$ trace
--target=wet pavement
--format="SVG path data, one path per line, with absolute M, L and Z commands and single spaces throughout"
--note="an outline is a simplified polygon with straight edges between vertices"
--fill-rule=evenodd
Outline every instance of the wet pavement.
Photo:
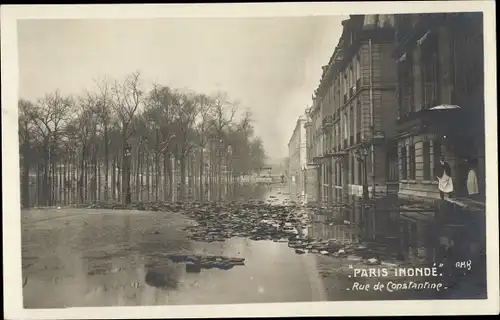
M 430 290 L 396 290 L 397 292 L 362 290 L 354 286 L 354 281 L 362 285 L 403 281 L 384 277 L 353 278 L 353 269 L 371 268 L 392 270 L 397 266 L 407 266 L 413 262 L 400 262 L 391 257 L 379 258 L 378 266 L 367 266 L 364 260 L 354 254 L 340 257 L 315 253 L 299 254 L 285 242 L 267 240 L 255 241 L 241 236 L 210 243 L 190 240 L 186 227 L 195 224 L 191 218 L 177 212 L 62 208 L 22 210 L 22 239 L 24 290 L 24 307 L 29 308 L 54 308 L 96 306 L 120 306 L 284 302 L 339 300 L 363 300 L 433 298 L 483 297 L 483 287 L 475 281 L 460 281 L 457 285 L 438 292 Z M 344 225 L 332 224 L 327 216 L 308 213 L 312 224 L 301 230 L 301 234 L 324 239 L 335 239 L 349 243 L 357 243 L 362 234 L 360 224 L 351 223 L 355 214 L 347 211 Z M 185 264 L 172 261 L 168 255 L 185 253 L 245 258 L 244 265 L 225 270 L 215 268 L 203 269 L 199 272 L 187 272 Z M 273 204 L 291 203 L 295 201 L 284 185 L 272 185 L 243 191 L 236 198 L 257 198 Z M 305 208 L 296 208 L 308 212 Z

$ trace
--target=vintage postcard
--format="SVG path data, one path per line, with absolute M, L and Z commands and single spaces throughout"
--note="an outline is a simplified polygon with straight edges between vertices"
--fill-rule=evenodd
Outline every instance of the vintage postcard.
M 5 314 L 7 319 L 150 318 L 486 314 L 499 313 L 497 124 L 495 6 L 493 1 L 425 1 L 419 2 L 199 4 L 1 6 L 3 206 Z

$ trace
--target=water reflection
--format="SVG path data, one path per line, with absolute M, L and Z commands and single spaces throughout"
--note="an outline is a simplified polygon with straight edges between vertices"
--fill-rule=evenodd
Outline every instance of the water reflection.
M 50 308 L 90 306 L 281 302 L 358 299 L 369 299 L 344 291 L 348 282 L 346 264 L 352 263 L 351 256 L 344 260 L 318 254 L 297 254 L 284 243 L 234 238 L 224 242 L 205 243 L 188 241 L 183 228 L 187 222 L 183 216 L 173 213 L 109 210 L 72 210 L 39 210 L 23 211 L 22 232 L 23 274 L 28 280 L 24 290 L 24 303 L 27 308 Z M 429 263 L 446 259 L 465 259 L 478 256 L 474 245 L 481 247 L 485 236 L 480 230 L 481 220 L 436 224 L 434 213 L 428 211 L 414 212 L 393 207 L 394 201 L 382 200 L 371 206 L 367 206 L 354 197 L 347 203 L 316 208 L 296 207 L 296 211 L 305 213 L 311 224 L 302 231 L 305 236 L 323 240 L 336 239 L 345 243 L 364 242 L 381 260 L 398 260 L 407 263 Z M 172 253 L 219 255 L 245 258 L 245 265 L 227 271 L 216 269 L 203 270 L 199 273 L 187 273 L 184 264 L 171 262 L 166 256 Z M 266 203 L 282 204 L 292 197 L 284 185 L 241 185 L 228 200 L 245 200 L 258 199 Z M 478 279 L 485 283 L 483 261 L 478 257 L 473 264 L 479 272 Z

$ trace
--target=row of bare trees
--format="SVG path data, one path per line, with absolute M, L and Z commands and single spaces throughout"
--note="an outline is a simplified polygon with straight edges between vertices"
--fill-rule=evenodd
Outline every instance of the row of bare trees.
M 22 203 L 23 207 L 62 205 L 100 201 L 120 201 L 125 204 L 134 201 L 164 201 L 204 199 L 220 200 L 234 186 L 237 176 L 250 173 L 261 168 L 265 160 L 265 154 L 261 140 L 254 135 L 250 112 L 244 112 L 223 93 L 208 95 L 178 90 L 155 84 L 150 91 L 144 90 L 139 71 L 129 75 L 122 81 L 106 79 L 96 81 L 96 89 L 75 97 L 65 97 L 56 91 L 34 102 L 19 100 L 19 126 Z

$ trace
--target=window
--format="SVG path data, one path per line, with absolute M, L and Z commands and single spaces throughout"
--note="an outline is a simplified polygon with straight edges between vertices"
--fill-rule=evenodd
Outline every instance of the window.
M 415 145 L 410 145 L 409 148 L 409 170 L 408 175 L 410 180 L 415 180 L 416 176 L 416 172 L 415 153 Z
M 421 70 L 423 109 L 428 109 L 438 104 L 439 96 L 438 98 L 439 93 L 438 64 L 439 64 L 438 57 L 438 50 L 437 35 L 431 33 L 426 40 L 422 43 L 421 50 Z
M 407 159 L 407 153 L 406 146 L 402 146 L 400 149 L 401 167 L 401 176 L 403 180 L 407 180 L 408 178 Z
M 396 38 L 398 42 L 402 42 L 408 37 L 412 30 L 413 29 L 412 24 L 412 15 L 410 14 L 397 14 L 395 16 L 396 34 Z
M 356 80 L 359 80 L 361 77 L 361 66 L 360 57 L 361 56 L 357 55 L 356 60 Z
M 350 172 L 350 183 L 353 184 L 355 183 L 355 167 L 354 163 L 355 157 L 351 155 Z
M 347 139 L 349 135 L 348 126 L 348 113 L 346 112 L 344 112 L 344 139 Z
M 433 142 L 433 156 L 434 170 L 436 171 L 437 170 L 441 155 L 441 143 L 439 139 L 435 139 Z M 433 173 L 436 174 L 436 173 L 437 172 Z
M 426 180 L 431 180 L 431 175 L 430 162 L 431 158 L 430 147 L 430 142 L 428 141 L 424 141 L 423 144 L 423 148 L 422 152 L 423 156 L 423 179 Z
M 351 63 L 351 65 L 349 67 L 349 82 L 350 98 L 354 93 L 353 87 L 355 86 L 354 73 L 353 67 L 353 63 Z
M 356 139 L 358 143 L 361 141 L 361 126 L 362 122 L 361 121 L 362 117 L 361 100 L 359 97 L 356 104 Z
M 363 175 L 364 175 L 362 163 L 358 158 L 357 163 L 358 179 L 358 185 L 362 185 L 363 183 Z
M 402 57 L 398 64 L 398 74 L 399 90 L 398 94 L 399 98 L 399 109 L 400 117 L 404 117 L 410 113 L 415 112 L 414 108 L 413 79 L 413 62 L 411 52 L 407 52 L 405 56 Z
M 354 111 L 354 107 L 355 106 L 351 105 L 350 110 L 350 131 L 350 144 L 354 144 L 355 124 L 355 118 Z

